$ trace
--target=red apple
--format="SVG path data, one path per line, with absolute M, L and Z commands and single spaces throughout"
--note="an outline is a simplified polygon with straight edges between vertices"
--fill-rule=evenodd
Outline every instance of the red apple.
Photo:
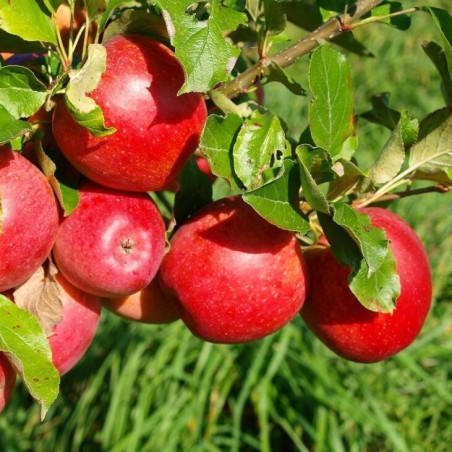
M 198 167 L 203 173 L 207 175 L 212 182 L 216 181 L 216 177 L 212 172 L 210 166 L 208 162 L 205 158 L 200 156 L 196 156 L 195 159 Z
M 62 376 L 75 366 L 83 356 L 91 343 L 96 333 L 99 322 L 102 305 L 100 298 L 86 293 L 71 285 L 60 273 L 55 276 L 59 289 L 59 294 L 63 309 L 62 320 L 54 329 L 52 333 L 49 337 L 49 341 L 52 352 L 53 363 Z
M 48 256 L 55 240 L 59 220 L 57 207 L 53 192 L 46 178 L 38 169 L 19 153 L 0 147 L 0 289 L 0 293 L 20 284 L 30 277 Z
M 75 286 L 86 292 L 104 297 L 122 297 L 138 291 L 147 286 L 155 276 L 163 256 L 165 245 L 165 226 L 159 211 L 147 193 L 134 193 L 115 190 L 104 187 L 86 180 L 80 187 L 80 203 L 77 209 L 62 221 L 58 230 L 53 252 L 57 266 L 65 278 Z
M 428 258 L 422 244 L 410 226 L 394 213 L 382 208 L 364 208 L 359 211 L 368 214 L 374 226 L 384 229 L 394 255 L 401 285 L 401 293 L 397 301 L 396 308 L 392 314 L 373 312 L 363 307 L 349 289 L 347 282 L 351 269 L 337 263 L 328 245 L 311 249 L 304 253 L 310 274 L 310 287 L 306 301 L 301 312 L 302 318 L 319 339 L 338 355 L 353 361 L 366 363 L 380 361 L 392 356 L 410 345 L 421 330 L 430 307 L 432 294 L 431 277 Z
M 256 340 L 276 331 L 289 322 L 300 310 L 305 297 L 307 281 L 305 264 L 296 238 L 293 233 L 279 229 L 262 218 L 239 197 L 220 200 L 207 206 L 179 228 L 172 238 L 169 251 L 164 258 L 159 273 L 162 287 L 174 300 L 183 321 L 194 334 L 205 340 L 221 343 L 234 343 Z
M 2 411 L 7 403 L 14 388 L 16 379 L 16 373 L 15 371 L 3 353 L 0 353 L 0 412 Z
M 57 143 L 70 162 L 85 176 L 103 185 L 117 189 L 135 191 L 153 191 L 165 189 L 175 180 L 183 166 L 196 148 L 207 114 L 205 103 L 201 95 L 197 93 L 177 95 L 184 82 L 184 71 L 172 52 L 162 44 L 143 36 L 115 36 L 105 44 L 107 51 L 107 67 L 98 86 L 90 95 L 102 109 L 106 125 L 118 129 L 115 133 L 105 137 L 94 138 L 88 131 L 73 120 L 64 102 L 58 104 L 53 115 L 53 130 Z
M 156 324 L 161 324 L 170 323 L 180 318 L 172 302 L 165 295 L 161 289 L 157 278 L 154 278 L 149 285 L 140 291 L 125 297 L 119 298 L 103 298 L 103 305 L 109 310 L 119 316 L 127 320 L 135 321 L 143 323 Z

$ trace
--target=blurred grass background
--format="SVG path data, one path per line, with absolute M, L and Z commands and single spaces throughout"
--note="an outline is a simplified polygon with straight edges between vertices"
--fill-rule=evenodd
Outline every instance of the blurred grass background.
M 449 452 L 452 444 L 452 268 L 450 254 L 452 247 L 452 219 L 450 213 L 450 195 L 431 194 L 402 200 L 390 206 L 409 222 L 425 244 L 432 266 L 434 293 L 433 307 L 423 331 L 413 345 L 392 359 L 372 365 L 350 363 L 336 357 L 313 337 L 298 318 L 279 332 L 256 343 L 232 346 L 204 343 L 193 337 L 180 322 L 165 326 L 151 326 L 128 323 L 105 311 L 97 337 L 83 360 L 62 379 L 61 394 L 42 424 L 39 419 L 39 409 L 20 383 L 0 418 L 0 451 L 30 451 L 230 451 L 366 451 Z M 421 49 L 422 40 L 439 39 L 427 14 L 417 14 L 409 31 L 403 33 L 382 25 L 373 25 L 355 33 L 377 57 L 363 60 L 351 55 L 357 114 L 369 109 L 369 96 L 384 91 L 391 92 L 391 106 L 396 109 L 408 109 L 419 119 L 443 104 L 439 89 L 439 77 Z M 279 85 L 265 88 L 267 106 L 286 119 L 291 136 L 298 137 L 306 125 L 308 98 L 297 98 Z M 368 160 L 384 145 L 389 133 L 374 125 L 359 121 L 360 153 Z M 306 86 L 307 62 L 307 57 L 291 69 L 292 74 Z M 442 2 L 424 2 L 438 5 Z

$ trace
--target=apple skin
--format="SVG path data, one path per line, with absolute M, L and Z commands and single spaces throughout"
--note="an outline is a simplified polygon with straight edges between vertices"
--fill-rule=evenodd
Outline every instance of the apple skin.
M 59 293 L 63 309 L 62 321 L 54 328 L 52 334 L 48 337 L 52 353 L 53 362 L 60 375 L 64 375 L 78 363 L 85 353 L 96 334 L 100 318 L 102 306 L 100 298 L 86 293 L 70 284 L 62 275 L 58 273 L 55 278 L 59 288 Z
M 171 50 L 162 44 L 143 36 L 118 35 L 104 43 L 107 50 L 107 67 L 97 88 L 89 94 L 102 109 L 106 125 L 117 129 L 116 133 L 103 137 L 93 137 L 88 131 L 73 120 L 64 102 L 58 102 L 53 117 L 53 131 L 58 145 L 67 158 L 81 173 L 98 183 L 116 189 L 135 191 L 155 191 L 162 190 L 171 185 L 192 153 L 196 150 L 207 113 L 205 102 L 199 93 L 177 94 L 184 82 L 184 72 Z
M 180 318 L 172 302 L 163 292 L 156 276 L 150 284 L 140 291 L 125 297 L 119 298 L 103 298 L 102 301 L 104 307 L 115 314 L 127 320 L 143 323 L 154 324 L 166 324 L 177 320 Z
M 53 252 L 57 267 L 69 282 L 86 292 L 103 297 L 120 297 L 132 294 L 146 287 L 154 277 L 162 260 L 165 246 L 165 226 L 159 211 L 147 193 L 135 193 L 113 190 L 85 180 L 80 187 L 80 203 L 76 210 L 62 221 L 58 230 Z
M 6 357 L 3 353 L 0 353 L 0 411 L 1 413 L 8 401 L 15 386 L 16 378 L 16 373 Z
M 8 149 L 0 147 L 0 257 L 0 293 L 19 285 L 29 278 L 48 256 L 53 246 L 57 231 L 59 221 L 57 204 L 51 187 L 42 172 L 21 155 Z
M 335 259 L 328 245 L 310 249 L 304 253 L 310 274 L 310 287 L 306 301 L 301 311 L 301 315 L 307 325 L 322 342 L 338 355 L 349 360 L 362 363 L 369 363 L 384 360 L 396 354 L 411 344 L 420 332 L 430 308 L 432 295 L 431 275 L 428 258 L 421 242 L 409 225 L 395 214 L 383 208 L 372 207 L 359 210 L 369 215 L 373 226 L 384 229 L 396 262 L 396 268 L 399 274 L 401 286 L 401 293 L 397 301 L 396 308 L 392 314 L 373 312 L 363 307 L 349 289 L 347 282 L 351 269 L 338 263 Z
M 202 209 L 178 229 L 171 240 L 169 252 L 165 256 L 159 272 L 162 289 L 174 300 L 181 318 L 193 334 L 204 340 L 220 343 L 240 343 L 259 339 L 276 331 L 289 322 L 301 309 L 307 290 L 307 270 L 298 244 L 294 234 L 275 227 L 261 217 L 239 197 L 232 197 L 215 202 Z

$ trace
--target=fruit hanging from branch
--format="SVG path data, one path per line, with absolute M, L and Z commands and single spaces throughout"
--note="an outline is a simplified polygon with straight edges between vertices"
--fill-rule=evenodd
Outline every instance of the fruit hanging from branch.
M 118 191 L 102 186 L 90 181 L 85 181 L 80 187 L 80 204 L 76 210 L 62 221 L 59 227 L 53 249 L 53 255 L 58 268 L 68 281 L 85 292 L 104 297 L 122 297 L 141 290 L 151 282 L 157 272 L 163 256 L 165 244 L 165 226 L 160 213 L 148 194 Z
M 301 316 L 316 336 L 338 355 L 349 360 L 366 363 L 384 360 L 396 354 L 412 343 L 419 333 L 424 323 L 430 308 L 432 296 L 432 287 L 430 269 L 427 255 L 420 241 L 408 224 L 395 214 L 385 208 L 362 208 L 360 212 L 369 215 L 373 226 L 384 229 L 395 259 L 397 271 L 400 278 L 401 293 L 396 302 L 396 306 L 392 313 L 374 312 L 364 307 L 353 294 L 348 285 L 351 268 L 339 264 L 329 246 L 321 243 L 318 247 L 308 249 L 304 254 L 310 274 L 310 289 L 305 303 L 301 311 Z M 383 280 L 380 289 L 384 290 Z
M 297 315 L 305 299 L 308 284 L 306 268 L 299 245 L 293 233 L 276 228 L 261 217 L 239 197 L 220 200 L 207 206 L 179 228 L 172 238 L 169 250 L 162 263 L 159 275 L 163 290 L 173 299 L 180 317 L 194 334 L 205 340 L 222 343 L 233 343 L 257 340 L 280 329 Z
M 0 293 L 19 285 L 32 275 L 35 271 L 47 258 L 54 243 L 59 221 L 56 201 L 51 187 L 42 172 L 19 153 L 0 147 L 0 256 Z
M 101 137 L 94 137 L 86 128 L 74 121 L 64 101 L 58 102 L 53 117 L 53 133 L 62 152 L 80 172 L 97 183 L 116 189 L 134 191 L 154 191 L 163 190 L 173 183 L 184 165 L 197 147 L 201 131 L 207 115 L 205 103 L 202 96 L 196 93 L 177 95 L 184 82 L 184 71 L 170 49 L 146 36 L 115 36 L 106 42 L 107 58 L 106 68 L 96 89 L 88 94 L 102 110 L 106 126 L 115 128 L 117 132 Z

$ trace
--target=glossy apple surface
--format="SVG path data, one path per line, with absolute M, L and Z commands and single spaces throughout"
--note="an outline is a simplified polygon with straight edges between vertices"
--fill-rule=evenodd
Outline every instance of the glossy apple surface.
M 157 191 L 168 187 L 176 178 L 185 163 L 196 148 L 207 114 L 205 103 L 201 95 L 196 93 L 177 95 L 184 82 L 184 74 L 182 68 L 172 52 L 163 45 L 144 36 L 115 36 L 105 44 L 107 51 L 107 67 L 97 88 L 90 95 L 102 109 L 106 125 L 117 129 L 116 133 L 95 139 L 88 131 L 73 120 L 63 101 L 57 105 L 53 118 L 53 130 L 57 143 L 70 162 L 84 175 L 100 184 L 117 189 L 135 191 Z
M 61 274 L 57 274 L 56 279 L 59 289 L 59 294 L 63 309 L 62 320 L 54 329 L 52 333 L 48 338 L 52 352 L 53 363 L 61 375 L 63 375 L 73 368 L 80 360 L 86 352 L 96 334 L 100 318 L 101 310 L 102 306 L 100 298 L 86 293 L 71 285 Z
M 394 213 L 382 208 L 367 208 L 359 210 L 369 215 L 373 225 L 384 229 L 394 255 L 401 285 L 401 292 L 395 309 L 392 314 L 373 312 L 363 307 L 348 288 L 347 281 L 351 268 L 339 265 L 328 246 L 315 248 L 304 253 L 310 274 L 310 287 L 306 301 L 300 313 L 307 325 L 316 335 L 323 342 L 338 355 L 350 360 L 363 363 L 383 360 L 399 352 L 412 343 L 420 331 L 430 308 L 432 295 L 431 277 L 428 258 L 422 244 L 410 226 Z
M 127 320 L 152 324 L 161 324 L 170 323 L 178 319 L 179 316 L 173 304 L 163 292 L 158 281 L 155 277 L 149 285 L 140 291 L 125 297 L 119 298 L 106 298 L 102 299 L 103 305 L 109 310 L 119 316 Z
M 0 283 L 0 293 L 20 284 L 30 277 L 48 256 L 55 240 L 58 226 L 58 211 L 53 192 L 45 176 L 38 169 L 19 153 L 0 147 Z
M 305 264 L 294 234 L 277 228 L 263 219 L 248 205 L 239 198 L 228 198 L 209 205 L 200 211 L 189 221 L 180 227 L 171 239 L 170 248 L 163 261 L 159 273 L 162 287 L 174 300 L 183 321 L 195 335 L 208 341 L 223 343 L 245 342 L 261 338 L 279 329 L 291 320 L 299 311 L 305 298 L 307 281 Z
M 16 373 L 11 365 L 3 353 L 0 353 L 0 412 L 3 410 L 9 399 L 14 388 L 16 379 Z
M 139 291 L 148 285 L 154 277 L 162 260 L 165 244 L 165 225 L 158 209 L 147 194 L 126 192 L 110 189 L 86 180 L 80 187 L 80 203 L 76 210 L 62 221 L 58 230 L 53 252 L 57 266 L 66 279 L 81 290 L 104 297 L 121 297 Z

